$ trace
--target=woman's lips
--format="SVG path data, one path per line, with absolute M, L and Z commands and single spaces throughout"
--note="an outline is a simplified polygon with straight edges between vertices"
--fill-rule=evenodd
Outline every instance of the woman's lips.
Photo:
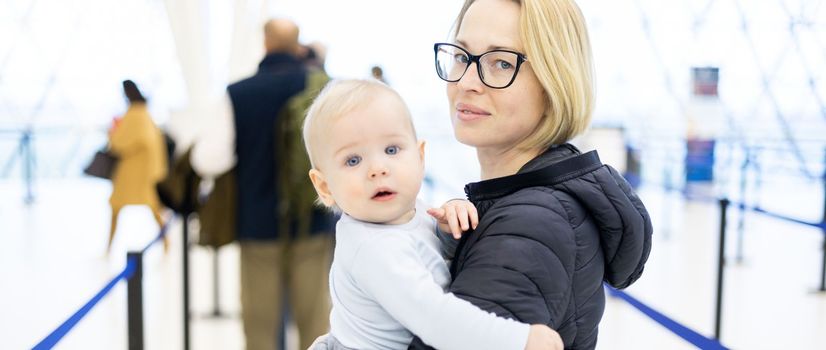
M 487 117 L 492 114 L 480 108 L 470 104 L 458 103 L 456 106 L 456 115 L 459 120 L 466 121 L 471 121 L 481 119 Z

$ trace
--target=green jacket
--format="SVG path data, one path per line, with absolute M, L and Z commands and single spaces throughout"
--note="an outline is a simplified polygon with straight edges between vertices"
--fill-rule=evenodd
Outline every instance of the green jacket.
M 313 232 L 313 228 L 319 226 L 316 221 L 315 226 L 313 220 L 326 220 L 333 224 L 329 214 L 315 204 L 317 196 L 308 175 L 311 165 L 304 146 L 302 128 L 307 111 L 314 100 L 331 78 L 321 69 L 311 69 L 308 71 L 306 88 L 302 93 L 291 98 L 277 120 L 276 135 L 282 135 L 277 144 L 276 162 L 279 166 L 279 179 L 278 188 L 280 195 L 280 206 L 279 220 L 281 232 L 291 232 L 290 223 L 294 225 L 292 229 L 295 235 L 301 237 Z M 332 232 L 332 227 L 325 231 Z

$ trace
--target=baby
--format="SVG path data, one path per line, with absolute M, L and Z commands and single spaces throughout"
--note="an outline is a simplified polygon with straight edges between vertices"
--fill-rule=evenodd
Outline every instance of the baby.
M 467 201 L 453 199 L 440 208 L 428 210 L 417 198 L 424 175 L 424 141 L 418 141 L 408 108 L 396 92 L 378 81 L 346 80 L 329 83 L 310 108 L 303 129 L 305 145 L 312 165 L 309 175 L 322 203 L 343 213 L 336 226 L 336 246 L 329 279 L 332 304 L 330 335 L 319 339 L 311 349 L 407 349 L 414 333 L 436 349 L 563 349 L 558 333 L 543 325 L 529 325 L 496 316 L 444 291 L 451 280 L 440 240 L 448 231 L 456 235 L 476 224 L 476 209 Z

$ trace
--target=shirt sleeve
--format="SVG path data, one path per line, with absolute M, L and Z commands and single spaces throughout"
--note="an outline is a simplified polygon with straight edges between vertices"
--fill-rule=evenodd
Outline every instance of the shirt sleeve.
M 213 108 L 208 109 L 212 112 L 207 114 L 200 133 L 192 149 L 191 160 L 193 169 L 200 175 L 206 177 L 213 177 L 228 172 L 236 163 L 235 148 L 235 130 L 233 109 L 229 94 L 225 93 L 222 98 L 215 102 Z
M 434 233 L 439 240 L 441 247 L 441 253 L 443 258 L 447 260 L 452 260 L 454 257 L 456 249 L 458 245 L 459 240 L 456 239 L 449 233 L 444 232 L 439 229 L 437 224 L 435 226 Z M 468 232 L 464 233 L 467 234 Z
M 524 349 L 529 331 L 529 325 L 504 318 L 500 318 L 446 292 L 438 285 L 417 254 L 414 240 L 407 236 L 390 234 L 379 238 L 362 247 L 352 265 L 353 277 L 360 288 L 377 302 L 395 319 L 411 332 L 421 337 L 428 344 L 442 350 L 463 349 Z
M 459 240 L 453 238 L 452 233 L 440 231 L 437 221 L 433 218 L 428 218 L 432 224 L 432 229 L 433 233 L 440 243 L 440 253 L 445 260 L 449 262 L 454 258 L 455 253 Z M 421 200 L 417 200 L 417 209 L 426 212 L 430 206 Z

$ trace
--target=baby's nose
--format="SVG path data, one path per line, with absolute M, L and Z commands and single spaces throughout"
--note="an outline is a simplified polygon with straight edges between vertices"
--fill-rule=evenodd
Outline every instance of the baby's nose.
M 389 173 L 386 167 L 382 166 L 376 166 L 371 169 L 369 176 L 372 178 L 375 178 L 381 176 L 385 176 Z

